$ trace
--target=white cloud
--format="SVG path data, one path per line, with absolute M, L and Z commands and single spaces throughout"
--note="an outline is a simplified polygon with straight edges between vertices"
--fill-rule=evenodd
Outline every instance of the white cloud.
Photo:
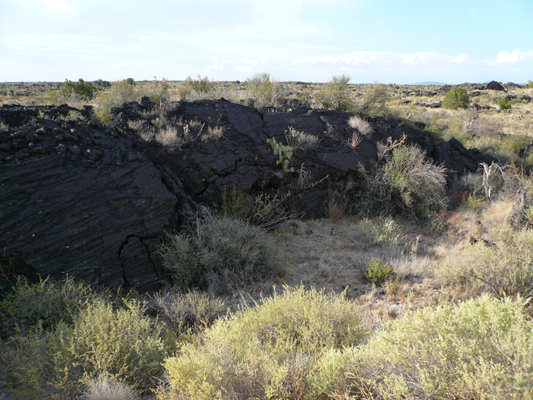
M 249 73 L 257 70 L 257 66 L 259 65 L 259 62 L 255 60 L 248 58 L 247 58 L 242 61 L 237 62 L 235 65 L 235 70 L 240 73 Z
M 457 59 L 461 59 L 462 63 L 469 57 L 465 54 L 458 57 L 448 56 L 435 53 L 425 52 L 403 53 L 372 51 L 358 51 L 335 57 L 326 57 L 312 61 L 314 63 L 343 64 L 354 67 L 363 66 L 398 66 L 402 65 L 407 66 L 426 66 L 444 63 L 450 63 Z M 307 64 L 311 60 L 299 60 L 292 63 L 295 64 Z
M 461 55 L 453 59 L 452 62 L 457 63 L 471 64 L 473 62 L 468 55 L 464 54 L 461 54 Z
M 523 60 L 527 58 L 533 57 L 533 50 L 523 52 L 519 49 L 509 52 L 505 51 L 501 51 L 501 52 L 497 54 L 497 58 L 494 62 L 497 64 L 502 64 L 509 65 L 518 63 Z
M 38 1 L 46 6 L 54 9 L 71 13 L 74 13 L 74 8 L 65 0 L 38 0 Z

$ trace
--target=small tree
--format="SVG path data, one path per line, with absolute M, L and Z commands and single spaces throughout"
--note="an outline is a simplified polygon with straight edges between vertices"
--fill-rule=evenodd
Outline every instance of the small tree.
M 467 109 L 469 105 L 470 101 L 468 94 L 463 88 L 459 87 L 452 87 L 446 94 L 442 102 L 442 107 L 449 109 L 456 109 L 460 108 Z
M 68 78 L 61 87 L 61 98 L 66 99 L 76 98 L 85 101 L 89 101 L 93 99 L 95 94 L 97 91 L 96 87 L 80 78 L 77 82 L 69 81 Z

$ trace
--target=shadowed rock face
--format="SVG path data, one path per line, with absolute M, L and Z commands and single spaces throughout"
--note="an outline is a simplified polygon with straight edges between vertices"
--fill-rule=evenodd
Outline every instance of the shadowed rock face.
M 71 276 L 112 285 L 135 285 L 141 290 L 156 289 L 165 274 L 156 250 L 167 232 L 181 228 L 186 210 L 194 210 L 199 204 L 220 205 L 224 192 L 237 188 L 252 196 L 292 193 L 285 205 L 292 211 L 310 218 L 323 218 L 329 192 L 350 180 L 357 182 L 359 165 L 371 168 L 377 161 L 377 143 L 406 136 L 408 141 L 424 148 L 429 156 L 459 174 L 477 170 L 478 163 L 491 160 L 477 151 L 466 149 L 456 140 L 431 146 L 422 131 L 399 125 L 396 121 L 371 120 L 371 130 L 361 133 L 348 124 L 348 113 L 299 107 L 258 110 L 222 100 L 166 103 L 157 113 L 146 99 L 140 103 L 133 103 L 114 109 L 115 119 L 105 126 L 93 121 L 66 121 L 38 118 L 39 110 L 45 117 L 56 118 L 74 109 L 67 107 L 29 107 L 5 106 L 0 109 L 0 119 L 8 128 L 0 131 L 0 243 L 4 278 L 19 274 L 35 279 L 39 276 Z M 156 117 L 166 121 L 166 127 L 173 127 L 184 136 L 184 123 L 194 121 L 194 128 L 179 147 L 166 148 L 154 141 L 146 142 L 128 127 L 128 121 L 144 120 L 147 127 Z M 296 148 L 291 161 L 295 173 L 283 173 L 267 141 L 271 137 L 285 144 L 288 127 L 316 136 L 317 146 L 305 150 Z M 360 136 L 360 142 L 354 149 L 348 145 L 354 133 Z M 301 180 L 302 167 L 310 178 L 306 183 Z M 83 108 L 82 113 L 90 118 L 90 108 Z M 348 197 L 358 188 L 356 184 Z M 8 286 L 6 278 L 1 283 Z

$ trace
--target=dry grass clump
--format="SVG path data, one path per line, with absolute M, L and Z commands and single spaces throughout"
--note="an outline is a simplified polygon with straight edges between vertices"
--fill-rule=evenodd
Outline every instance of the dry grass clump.
M 207 293 L 196 291 L 191 291 L 184 293 L 178 290 L 174 287 L 170 287 L 162 292 L 158 292 L 150 296 L 148 303 L 151 310 L 157 313 L 159 319 L 168 325 L 169 328 L 179 333 L 197 333 L 213 324 L 219 318 L 227 313 L 227 308 L 223 300 Z
M 139 398 L 137 393 L 127 385 L 121 382 L 115 381 L 106 375 L 102 375 L 97 378 L 90 380 L 81 398 L 84 400 L 138 400 Z
M 289 130 L 287 134 L 287 140 L 289 144 L 295 151 L 299 150 L 303 152 L 308 151 L 314 148 L 318 145 L 319 139 L 317 136 L 301 131 L 299 131 L 289 125 Z
M 186 141 L 178 134 L 178 130 L 175 128 L 170 126 L 160 129 L 155 135 L 155 140 L 161 144 L 166 147 L 175 147 L 180 148 Z
M 361 134 L 366 135 L 372 133 L 373 129 L 369 123 L 361 118 L 357 116 L 353 116 L 348 119 L 348 123 L 353 129 L 357 129 Z

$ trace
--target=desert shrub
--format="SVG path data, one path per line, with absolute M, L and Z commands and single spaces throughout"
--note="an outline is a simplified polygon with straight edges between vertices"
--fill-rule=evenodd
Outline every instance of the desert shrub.
M 83 385 L 103 374 L 108 374 L 136 389 L 142 390 L 148 388 L 153 376 L 161 376 L 162 370 L 161 363 L 168 354 L 162 333 L 162 327 L 153 323 L 145 314 L 145 308 L 137 301 L 127 301 L 124 308 L 116 309 L 109 303 L 102 300 L 97 300 L 87 306 L 74 317 L 71 327 L 64 323 L 59 323 L 54 331 L 35 330 L 17 340 L 18 347 L 7 360 L 8 382 L 14 386 L 20 385 L 33 391 L 51 391 L 74 394 Z
M 111 108 L 120 106 L 125 103 L 139 100 L 142 96 L 142 94 L 135 86 L 133 81 L 130 77 L 131 80 L 125 80 L 112 83 L 112 85 L 110 89 L 100 94 L 96 99 L 97 105 L 95 110 L 95 114 L 102 123 L 108 122 L 112 119 Z
M 221 299 L 210 294 L 196 291 L 190 291 L 186 293 L 174 290 L 167 290 L 150 296 L 149 304 L 150 308 L 156 312 L 160 320 L 167 324 L 169 328 L 178 332 L 189 332 L 196 333 L 210 326 L 219 318 L 227 313 L 227 309 L 224 303 Z
M 401 226 L 393 219 L 389 217 L 370 219 L 366 218 L 362 219 L 352 226 L 362 235 L 360 239 L 362 243 L 368 246 L 372 246 L 391 247 L 396 246 L 400 243 L 403 236 Z
M 393 272 L 392 267 L 383 263 L 381 259 L 372 259 L 367 267 L 363 272 L 366 279 L 370 282 L 376 285 L 380 285 L 391 277 Z
M 253 225 L 266 229 L 270 229 L 276 226 L 290 217 L 288 213 L 283 210 L 283 203 L 289 198 L 290 193 L 284 196 L 277 194 L 273 196 L 266 194 L 261 194 L 254 199 L 236 188 L 234 188 L 229 192 L 224 193 L 224 199 L 220 210 L 228 217 L 241 220 Z
M 361 169 L 364 179 L 364 185 L 367 190 L 360 199 L 360 205 L 369 209 L 374 209 L 384 214 L 399 214 L 414 220 L 427 220 L 436 212 L 444 207 L 446 203 L 445 189 L 446 185 L 446 168 L 440 165 L 436 165 L 431 161 L 426 159 L 424 151 L 415 146 L 402 145 L 393 149 L 392 154 L 387 157 L 387 162 L 371 172 Z
M 348 84 L 351 78 L 345 75 L 333 76 L 331 80 L 321 85 L 319 89 L 314 93 L 314 97 L 321 108 L 343 111 L 353 111 L 353 103 L 351 100 L 351 91 Z
M 99 297 L 89 285 L 69 279 L 62 281 L 55 281 L 48 279 L 43 280 L 35 284 L 30 284 L 27 280 L 20 278 L 14 287 L 13 291 L 5 296 L 0 303 L 0 334 L 4 336 L 25 335 L 32 327 L 39 326 L 44 330 L 51 330 L 60 322 L 71 323 L 81 308 L 87 303 Z
M 206 76 L 202 78 L 199 74 L 197 79 L 194 79 L 189 76 L 185 79 L 186 86 L 190 91 L 194 91 L 198 93 L 206 93 L 210 92 L 213 88 L 213 84 L 210 82 L 208 77 Z
M 511 110 L 512 106 L 511 100 L 510 100 L 506 98 L 502 98 L 498 100 L 498 104 L 500 108 L 500 110 L 504 111 Z
M 261 281 L 274 276 L 278 271 L 277 252 L 270 237 L 258 227 L 250 225 L 244 221 L 224 216 L 205 215 L 198 219 L 194 232 L 170 234 L 168 243 L 161 246 L 160 251 L 164 266 L 170 270 L 176 283 L 184 288 L 197 288 L 215 293 L 227 293 Z
M 432 270 L 433 275 L 449 283 L 458 283 L 468 281 L 479 292 L 487 292 L 499 297 L 512 296 L 520 296 L 527 299 L 533 296 L 533 231 L 526 228 L 513 232 L 510 227 L 505 227 L 495 234 L 495 240 L 489 245 L 481 240 L 476 243 L 456 247 L 450 250 L 446 259 L 433 265 Z
M 170 96 L 169 89 L 170 86 L 168 82 L 165 78 L 161 79 L 154 78 L 154 79 L 151 83 L 147 89 L 142 95 L 147 96 L 151 99 L 150 100 L 161 105 L 161 103 L 166 102 L 170 100 Z
M 74 100 L 89 101 L 93 99 L 95 94 L 98 90 L 96 87 L 80 78 L 78 82 L 69 81 L 68 78 L 61 86 L 60 95 L 63 100 L 73 99 Z
M 443 108 L 452 109 L 456 109 L 461 108 L 465 109 L 468 108 L 470 102 L 468 94 L 465 90 L 460 87 L 454 86 L 447 92 L 443 99 L 441 104 Z
M 479 399 L 517 399 L 530 398 L 533 393 L 533 346 L 532 323 L 526 319 L 523 313 L 524 301 L 497 300 L 484 296 L 478 299 L 465 302 L 456 307 L 449 306 L 429 307 L 406 313 L 402 318 L 385 324 L 383 331 L 369 341 L 361 350 L 363 356 L 356 371 L 377 387 L 378 394 L 384 398 Z
M 387 103 L 390 99 L 390 93 L 388 87 L 385 85 L 377 82 L 366 89 L 357 107 L 360 114 L 372 117 L 387 117 L 389 111 L 387 107 Z
M 276 106 L 281 95 L 282 88 L 281 83 L 271 80 L 269 73 L 258 73 L 252 77 L 247 79 L 247 88 L 254 101 L 254 107 L 258 109 Z
M 503 160 L 509 162 L 516 162 L 518 163 L 526 161 L 523 159 L 528 150 L 533 144 L 532 137 L 526 134 L 521 135 L 517 134 L 515 135 L 508 135 L 502 138 L 497 145 L 498 149 L 497 148 L 498 156 Z
M 170 377 L 173 398 L 205 399 L 254 398 L 314 399 L 321 393 L 326 392 L 338 380 L 342 380 L 346 363 L 330 364 L 331 351 L 342 352 L 343 347 L 358 344 L 363 336 L 356 310 L 352 302 L 345 299 L 343 295 L 327 295 L 323 291 L 309 290 L 300 287 L 295 289 L 285 288 L 282 294 L 275 294 L 270 298 L 262 299 L 257 307 L 246 306 L 229 318 L 220 320 L 202 334 L 201 339 L 183 347 L 180 355 L 166 360 L 165 367 Z

